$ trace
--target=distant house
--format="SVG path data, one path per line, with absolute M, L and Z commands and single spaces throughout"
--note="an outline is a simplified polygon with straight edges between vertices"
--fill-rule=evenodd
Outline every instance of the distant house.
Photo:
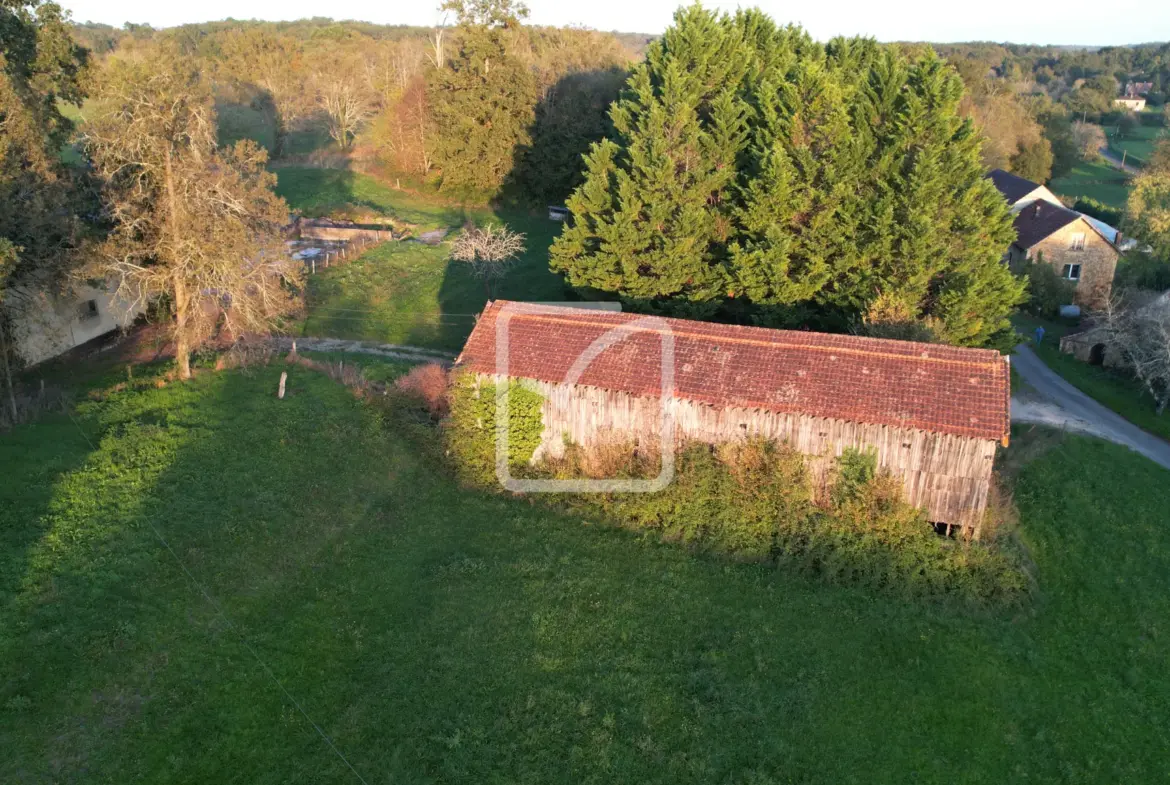
M 1008 202 L 1013 213 L 1017 238 L 1007 250 L 1006 259 L 1017 270 L 1025 260 L 1041 259 L 1052 266 L 1062 277 L 1076 284 L 1076 304 L 1092 308 L 1101 307 L 1110 297 L 1113 278 L 1120 253 L 1116 244 L 1121 234 L 1107 225 L 1067 208 L 1045 187 L 1001 170 L 994 170 L 989 176 Z
M 1153 90 L 1153 82 L 1128 82 L 1125 87 L 1123 94 L 1124 98 L 1136 98 L 1145 96 Z
M 1009 432 L 1009 366 L 997 351 L 664 318 L 639 328 L 639 315 L 496 301 L 485 307 L 455 366 L 488 382 L 514 378 L 542 395 L 543 432 L 537 454 L 559 455 L 567 440 L 587 448 L 613 440 L 657 447 L 666 427 L 663 411 L 669 411 L 675 440 L 720 443 L 755 435 L 785 443 L 805 454 L 813 480 L 823 480 L 845 448 L 875 451 L 879 464 L 901 479 L 908 502 L 925 509 L 931 522 L 970 527 L 977 536 L 986 504 L 997 443 L 1007 444 Z M 663 393 L 664 356 L 672 362 L 672 388 Z M 585 363 L 580 362 L 616 333 L 623 337 Z
M 1146 98 L 1139 98 L 1123 97 L 1114 99 L 1114 105 L 1130 111 L 1137 112 L 1143 111 L 1146 106 Z
M 100 286 L 80 285 L 68 294 L 60 295 L 22 290 L 16 301 L 21 304 L 13 317 L 16 351 L 27 364 L 35 364 L 56 356 L 84 343 L 128 325 L 142 310 L 120 300 L 111 292 Z

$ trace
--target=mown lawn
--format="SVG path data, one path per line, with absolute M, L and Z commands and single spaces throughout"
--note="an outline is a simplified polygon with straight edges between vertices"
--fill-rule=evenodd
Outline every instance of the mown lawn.
M 1129 192 L 1125 174 L 1103 162 L 1079 162 L 1068 175 L 1051 180 L 1049 186 L 1056 195 L 1073 199 L 1083 196 L 1095 199 L 1113 207 L 1124 208 Z
M 527 502 L 462 491 L 432 464 L 426 442 L 312 371 L 293 368 L 286 400 L 273 397 L 281 366 L 212 374 L 156 389 L 151 380 L 82 407 L 77 421 L 52 417 L 0 438 L 0 782 L 358 782 L 358 778 L 309 725 L 316 722 L 365 782 L 850 783 L 1156 782 L 1166 780 L 1170 748 L 1170 526 L 1170 484 L 1164 471 L 1127 450 L 1087 439 L 1016 433 L 1011 454 L 1035 457 L 1019 476 L 1016 495 L 1041 594 L 1024 612 L 977 615 L 808 582 L 761 566 L 731 563 L 549 513 Z
M 1166 439 L 1170 439 L 1170 414 L 1158 415 L 1154 401 L 1139 381 L 1118 371 L 1103 367 L 1090 365 L 1060 351 L 1059 346 L 1060 338 L 1073 328 L 1066 324 L 1020 315 L 1013 319 L 1023 339 L 1032 339 L 1035 326 L 1043 325 L 1047 332 L 1041 345 L 1031 344 L 1033 349 L 1048 367 L 1093 399 L 1145 430 Z
M 306 335 L 412 345 L 451 351 L 460 349 L 489 296 L 485 287 L 465 263 L 451 261 L 449 243 L 432 246 L 411 242 L 390 242 L 373 248 L 351 263 L 319 271 L 309 279 L 308 314 L 303 330 Z M 561 277 L 548 271 L 548 249 L 561 226 L 541 215 L 523 211 L 453 206 L 392 188 L 372 177 L 347 171 L 283 168 L 278 171 L 280 193 L 295 207 L 309 214 L 326 214 L 361 207 L 419 227 L 420 231 L 442 227 L 455 231 L 468 220 L 502 222 L 526 235 L 527 250 L 511 268 L 504 279 L 493 284 L 492 297 L 524 300 L 563 301 L 566 292 Z

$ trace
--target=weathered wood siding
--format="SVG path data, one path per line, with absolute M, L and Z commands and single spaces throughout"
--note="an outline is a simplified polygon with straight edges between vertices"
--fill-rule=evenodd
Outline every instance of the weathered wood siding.
M 931 521 L 979 528 L 987 504 L 996 447 L 996 441 L 879 425 L 731 407 L 722 409 L 688 400 L 674 399 L 669 402 L 674 416 L 676 441 L 698 441 L 715 444 L 749 436 L 760 436 L 788 444 L 809 457 L 808 465 L 815 485 L 820 485 L 836 459 L 847 448 L 876 448 L 879 465 L 903 479 L 907 501 L 926 510 Z M 650 446 L 659 445 L 662 420 L 660 400 L 590 387 L 559 385 L 524 379 L 524 383 L 544 396 L 542 443 L 537 455 L 560 456 L 566 440 L 585 446 L 608 441 L 632 441 Z

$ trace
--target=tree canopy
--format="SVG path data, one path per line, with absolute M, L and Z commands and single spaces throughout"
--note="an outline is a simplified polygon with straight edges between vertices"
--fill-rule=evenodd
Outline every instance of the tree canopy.
M 86 61 L 85 52 L 71 40 L 64 11 L 56 4 L 19 0 L 0 0 L 0 367 L 13 420 L 17 415 L 11 376 L 11 358 L 16 317 L 42 308 L 42 303 L 30 300 L 58 290 L 64 283 L 78 231 L 75 188 L 60 162 L 59 151 L 73 127 L 58 109 L 58 101 L 81 101 Z
M 107 239 L 96 248 L 93 274 L 113 280 L 125 302 L 144 302 L 163 295 L 172 306 L 176 358 L 182 379 L 190 376 L 189 353 L 222 327 L 238 337 L 245 332 L 266 332 L 294 303 L 286 284 L 299 282 L 299 268 L 286 254 L 279 229 L 288 219 L 288 206 L 272 192 L 276 177 L 265 170 L 266 153 L 249 140 L 225 149 L 217 148 L 215 116 L 210 89 L 197 72 L 162 54 L 153 58 L 115 61 L 104 72 L 95 95 L 100 109 L 86 127 L 87 146 L 104 187 L 105 212 L 111 225 Z
M 1006 203 L 982 173 L 980 140 L 971 122 L 959 114 L 963 85 L 955 71 L 929 51 L 913 58 L 865 39 L 837 39 L 820 46 L 798 27 L 781 27 L 757 10 L 722 16 L 695 6 L 678 11 L 672 27 L 651 48 L 611 111 L 614 136 L 595 145 L 587 158 L 586 178 L 567 203 L 573 220 L 552 248 L 552 265 L 575 286 L 618 296 L 633 306 L 695 315 L 734 314 L 765 323 L 864 327 L 875 303 L 927 325 L 934 338 L 961 345 L 1004 344 L 1011 335 L 1007 317 L 1024 296 L 1024 285 L 999 261 L 1014 236 Z
M 536 85 L 533 73 L 509 50 L 507 33 L 528 13 L 525 6 L 505 0 L 448 0 L 443 7 L 455 13 L 458 20 L 459 50 L 450 62 L 431 71 L 428 86 L 428 97 L 435 126 L 439 131 L 435 141 L 435 160 L 442 172 L 442 187 L 493 191 L 499 188 L 514 165 L 514 151 L 530 141 L 529 132 L 536 100 Z

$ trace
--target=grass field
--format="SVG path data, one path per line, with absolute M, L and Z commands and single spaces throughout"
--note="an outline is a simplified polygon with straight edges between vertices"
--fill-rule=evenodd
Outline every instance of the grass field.
M 406 191 L 394 189 L 373 176 L 348 170 L 292 167 L 281 167 L 276 170 L 278 181 L 276 192 L 288 202 L 290 207 L 312 218 L 353 211 L 364 211 L 384 214 L 417 226 L 423 231 L 443 227 L 456 228 L 468 220 L 482 220 L 491 216 L 491 211 L 485 207 L 453 205 Z
M 1129 191 L 1124 174 L 1102 162 L 1079 162 L 1069 174 L 1051 181 L 1048 186 L 1059 196 L 1072 198 L 1085 196 L 1095 199 L 1113 207 L 1124 208 Z
M 293 368 L 286 400 L 273 397 L 281 366 L 198 376 L 191 383 L 116 392 L 82 407 L 76 419 L 50 418 L 0 437 L 0 776 L 0 782 L 359 782 L 305 719 L 316 723 L 366 782 L 854 783 L 1155 782 L 1165 778 L 1170 746 L 1170 643 L 1167 639 L 1170 485 L 1161 469 L 1122 448 L 1090 440 L 1016 432 L 1010 455 L 1034 458 L 1019 475 L 1016 496 L 1042 594 L 1027 611 L 1011 616 L 976 616 L 813 583 L 765 568 L 723 561 L 549 513 L 525 502 L 461 491 L 429 462 L 426 438 L 394 425 L 320 375 Z
M 1123 150 L 1127 153 L 1126 162 L 1138 166 L 1144 166 L 1151 157 L 1155 143 L 1160 138 L 1166 137 L 1167 129 L 1161 126 L 1155 127 L 1141 125 L 1134 129 L 1131 135 L 1124 139 L 1118 139 L 1113 134 L 1114 128 L 1105 128 L 1109 135 L 1109 147 L 1120 156 Z
M 309 307 L 304 334 L 413 345 L 452 351 L 459 350 L 488 298 L 483 282 L 473 277 L 467 264 L 448 260 L 449 247 L 406 243 L 382 243 L 349 264 L 320 271 L 309 280 Z M 456 230 L 466 221 L 498 220 L 527 235 L 527 250 L 503 280 L 493 285 L 493 297 L 549 301 L 561 300 L 566 295 L 561 277 L 549 272 L 547 251 L 561 225 L 522 211 L 493 211 L 487 208 L 451 206 L 389 187 L 372 177 L 347 171 L 283 168 L 278 170 L 278 190 L 294 208 L 316 215 L 359 209 L 374 211 L 418 226 L 420 231 L 441 227 Z

